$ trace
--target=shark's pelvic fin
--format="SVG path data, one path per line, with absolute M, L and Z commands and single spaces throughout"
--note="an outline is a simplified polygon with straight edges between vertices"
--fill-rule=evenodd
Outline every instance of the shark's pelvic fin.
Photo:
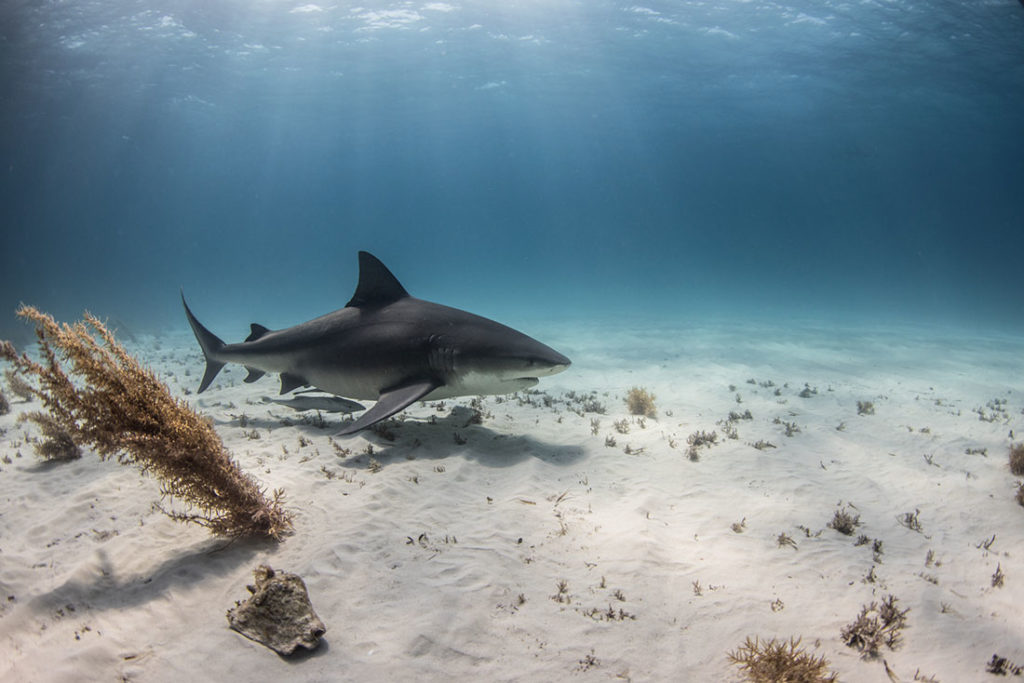
M 368 252 L 359 251 L 359 281 L 355 292 L 351 300 L 347 303 L 346 307 L 381 307 L 410 296 L 397 279 L 383 263 Z
M 243 341 L 250 342 L 259 339 L 269 332 L 269 329 L 256 323 L 251 323 L 251 334 Z
M 281 385 L 280 394 L 284 394 L 296 388 L 300 387 L 309 386 L 309 382 L 303 377 L 290 373 L 285 372 L 280 375 Z
M 194 316 L 188 306 L 182 290 L 182 300 L 187 317 L 195 335 L 200 345 L 207 363 L 205 372 L 197 393 L 201 393 L 208 388 L 225 363 L 215 359 L 215 355 L 225 346 L 224 342 L 202 325 Z
M 434 380 L 424 380 L 411 382 L 397 387 L 382 391 L 376 404 L 356 420 L 346 425 L 336 436 L 342 436 L 351 434 L 389 417 L 399 412 L 440 386 L 440 383 Z

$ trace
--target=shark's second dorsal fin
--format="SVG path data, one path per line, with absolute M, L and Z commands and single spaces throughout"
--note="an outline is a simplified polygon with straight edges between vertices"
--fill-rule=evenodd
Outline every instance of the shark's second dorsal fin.
M 256 323 L 251 323 L 251 333 L 245 340 L 245 342 L 250 342 L 259 339 L 269 332 L 270 330 L 264 326 Z
M 400 299 L 408 297 L 408 293 L 395 277 L 383 263 L 368 252 L 359 251 L 359 281 L 355 293 L 346 306 L 351 307 L 373 307 L 384 306 Z

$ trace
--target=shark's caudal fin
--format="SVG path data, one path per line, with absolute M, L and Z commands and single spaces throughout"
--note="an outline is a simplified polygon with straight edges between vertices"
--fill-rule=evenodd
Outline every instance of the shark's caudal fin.
M 224 342 L 202 325 L 195 317 L 189 308 L 182 292 L 182 300 L 188 320 L 200 345 L 207 363 L 205 372 L 197 393 L 201 393 L 207 389 L 221 369 L 225 366 L 225 363 L 214 359 L 213 356 L 225 346 Z
M 351 300 L 347 303 L 346 307 L 375 307 L 384 306 L 398 300 L 410 296 L 397 279 L 381 261 L 366 251 L 359 251 L 359 281 L 355 292 Z

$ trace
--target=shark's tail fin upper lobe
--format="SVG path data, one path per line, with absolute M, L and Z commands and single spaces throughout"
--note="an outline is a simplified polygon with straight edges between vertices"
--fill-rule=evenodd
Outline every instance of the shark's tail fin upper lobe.
M 201 324 L 192 313 L 186 302 L 182 291 L 182 300 L 188 320 L 199 343 L 206 359 L 206 369 L 197 393 L 201 393 L 209 387 L 213 380 L 226 363 L 215 359 L 216 354 L 225 346 L 224 342 Z

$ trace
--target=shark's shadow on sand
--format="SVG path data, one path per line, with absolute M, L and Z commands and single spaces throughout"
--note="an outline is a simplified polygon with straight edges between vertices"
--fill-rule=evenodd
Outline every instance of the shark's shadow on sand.
M 476 411 L 464 406 L 454 406 L 447 415 L 432 416 L 428 419 L 414 418 L 386 420 L 378 428 L 364 431 L 362 435 L 374 448 L 373 455 L 357 451 L 358 446 L 348 440 L 338 440 L 338 445 L 350 450 L 337 464 L 353 468 L 366 468 L 371 457 L 383 467 L 393 462 L 413 459 L 436 460 L 458 457 L 492 468 L 507 468 L 532 458 L 562 466 L 574 464 L 585 456 L 585 449 L 578 445 L 551 444 L 525 433 L 530 425 L 510 422 L 509 426 L 515 429 L 522 427 L 523 432 L 510 434 L 496 431 L 483 424 L 472 423 Z M 287 415 L 287 422 L 273 413 L 268 417 L 246 417 L 244 428 L 270 431 L 285 428 L 296 429 L 300 435 L 316 438 L 333 435 L 339 427 L 349 424 L 350 420 L 340 420 L 334 415 L 322 414 L 317 418 Z M 218 426 L 244 427 L 237 417 L 214 420 Z
M 367 467 L 371 456 L 382 468 L 391 463 L 409 460 L 444 460 L 450 458 L 459 458 L 493 468 L 508 468 L 531 459 L 537 459 L 557 466 L 571 466 L 587 455 L 583 446 L 547 443 L 526 433 L 509 434 L 496 431 L 486 425 L 471 422 L 476 411 L 457 405 L 449 414 L 426 420 L 406 420 L 385 422 L 380 430 L 367 430 L 363 435 L 374 447 L 374 454 L 352 453 L 338 463 L 346 467 Z
M 230 539 L 208 538 L 149 566 L 127 570 L 115 563 L 103 547 L 96 548 L 94 561 L 82 563 L 64 583 L 30 599 L 25 606 L 34 615 L 52 615 L 80 609 L 101 612 L 139 607 L 157 599 L 182 593 L 207 579 L 229 574 L 243 566 L 249 567 L 273 554 L 278 544 L 262 539 Z M 383 422 L 378 430 L 365 432 L 364 436 L 374 447 L 374 454 L 354 453 L 339 459 L 338 465 L 366 469 L 371 457 L 382 466 L 410 460 L 443 460 L 456 457 L 494 468 L 512 467 L 533 458 L 559 466 L 570 466 L 585 457 L 585 450 L 579 445 L 550 444 L 525 434 L 505 434 L 472 421 L 476 411 L 457 405 L 446 415 L 424 420 L 406 419 Z M 282 659 L 295 664 L 329 652 L 328 638 L 324 638 L 315 651 L 300 650 Z M 300 423 L 294 427 L 304 434 L 323 435 L 326 429 Z

